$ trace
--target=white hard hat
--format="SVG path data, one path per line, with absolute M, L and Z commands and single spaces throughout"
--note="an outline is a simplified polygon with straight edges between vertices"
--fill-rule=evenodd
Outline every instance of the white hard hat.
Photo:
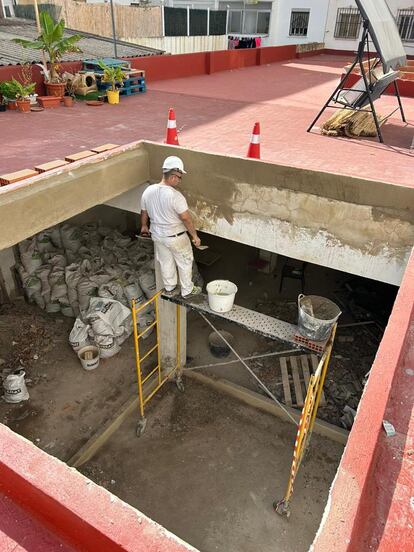
M 186 171 L 184 170 L 184 166 L 183 162 L 179 157 L 175 156 L 168 156 L 164 161 L 162 168 L 163 172 L 167 172 L 171 170 L 176 170 L 181 172 L 182 173 L 186 174 Z

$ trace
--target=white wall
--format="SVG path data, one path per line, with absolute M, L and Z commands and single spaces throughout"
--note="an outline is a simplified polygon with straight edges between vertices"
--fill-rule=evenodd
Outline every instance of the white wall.
M 219 35 L 217 36 L 188 36 L 168 37 L 138 38 L 122 37 L 122 40 L 129 42 L 136 43 L 143 46 L 159 49 L 171 54 L 180 54 L 198 52 L 208 51 L 227 50 L 228 42 L 226 35 Z
M 327 15 L 329 0 L 281 0 L 273 2 L 268 42 L 267 40 L 265 45 L 275 45 L 298 44 L 314 42 L 323 42 L 324 38 L 324 33 Z M 307 37 L 293 36 L 289 35 L 291 15 L 292 9 L 299 9 L 310 10 L 310 15 Z
M 331 0 L 329 6 L 327 22 L 324 41 L 327 49 L 345 50 L 356 51 L 358 44 L 358 40 L 350 39 L 338 39 L 334 37 L 334 34 L 338 8 L 356 7 L 354 0 Z M 394 16 L 397 16 L 398 10 L 401 9 L 410 8 L 414 7 L 414 0 L 386 0 Z M 414 53 L 414 43 L 403 43 L 407 53 L 413 55 Z M 360 35 L 362 30 L 361 28 Z

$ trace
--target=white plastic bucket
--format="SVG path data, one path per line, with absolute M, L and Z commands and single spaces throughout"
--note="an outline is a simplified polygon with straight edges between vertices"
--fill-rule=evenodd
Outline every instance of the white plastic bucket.
M 78 356 L 83 368 L 87 370 L 93 370 L 99 366 L 99 349 L 94 346 L 90 345 L 82 348 L 78 351 Z
M 233 307 L 235 296 L 238 290 L 237 286 L 229 280 L 215 280 L 207 284 L 206 288 L 208 295 L 208 300 L 211 310 L 222 313 L 230 311 Z

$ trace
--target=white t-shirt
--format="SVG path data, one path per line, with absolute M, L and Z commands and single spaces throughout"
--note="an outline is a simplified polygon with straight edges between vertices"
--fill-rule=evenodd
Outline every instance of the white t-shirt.
M 178 216 L 188 210 L 188 205 L 184 196 L 178 191 L 170 186 L 159 183 L 150 185 L 143 193 L 141 200 L 141 209 L 147 211 L 151 222 L 151 233 L 160 237 L 170 236 L 187 230 Z

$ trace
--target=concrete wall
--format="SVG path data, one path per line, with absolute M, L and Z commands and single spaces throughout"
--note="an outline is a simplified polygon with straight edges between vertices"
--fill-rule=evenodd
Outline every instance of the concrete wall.
M 11 300 L 16 294 L 15 283 L 12 273 L 12 270 L 15 264 L 15 260 L 13 248 L 7 248 L 0 251 L 0 279 L 2 276 L 2 281 L 8 296 Z
M 273 3 L 268 40 L 265 45 L 303 44 L 302 43 L 316 42 L 320 43 L 324 41 L 325 27 L 329 0 L 292 0 L 288 2 L 281 1 Z M 304 10 L 309 10 L 310 14 L 308 32 L 306 37 L 294 36 L 289 36 L 291 13 L 293 9 Z
M 414 240 L 414 189 L 384 183 L 221 155 L 216 155 L 146 142 L 128 145 L 60 170 L 53 175 L 40 175 L 22 184 L 17 183 L 0 189 L 0 249 L 6 248 L 43 229 L 65 220 L 103 202 L 133 212 L 139 212 L 139 187 L 149 181 L 159 181 L 161 164 L 167 155 L 180 154 L 189 172 L 181 185 L 200 230 L 255 247 L 335 269 L 398 285 L 401 280 Z
M 91 161 L 74 163 L 67 167 L 46 173 L 25 181 L 0 188 L 0 250 L 7 248 L 40 231 L 82 213 L 115 197 L 148 180 L 149 175 L 147 151 L 142 147 L 128 145 L 117 149 L 123 153 L 105 153 L 93 157 Z

